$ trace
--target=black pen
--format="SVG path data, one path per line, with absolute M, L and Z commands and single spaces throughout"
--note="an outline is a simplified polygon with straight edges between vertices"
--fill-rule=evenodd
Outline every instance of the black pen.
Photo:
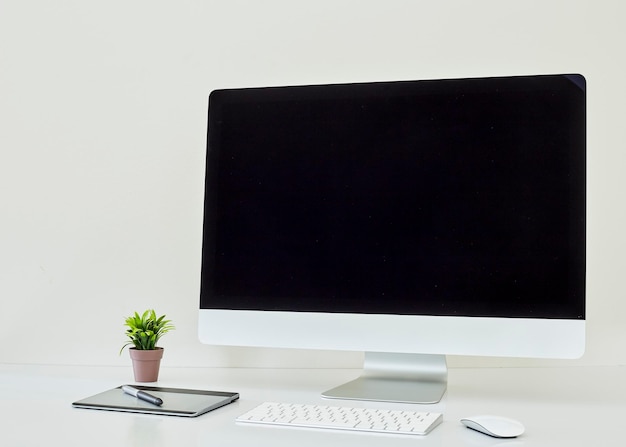
M 159 406 L 163 404 L 163 402 L 161 398 L 154 396 L 146 392 L 129 385 L 124 385 L 120 388 L 122 388 L 123 392 L 133 396 L 137 398 L 155 405 Z

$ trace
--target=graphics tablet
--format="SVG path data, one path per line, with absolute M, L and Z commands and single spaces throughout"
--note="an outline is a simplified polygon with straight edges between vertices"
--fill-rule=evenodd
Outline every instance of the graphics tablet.
M 72 403 L 73 407 L 80 408 L 165 415 L 188 417 L 195 417 L 235 401 L 240 397 L 238 393 L 160 387 L 133 385 L 133 387 L 147 392 L 163 400 L 163 404 L 159 406 L 146 402 L 123 392 L 121 386 Z

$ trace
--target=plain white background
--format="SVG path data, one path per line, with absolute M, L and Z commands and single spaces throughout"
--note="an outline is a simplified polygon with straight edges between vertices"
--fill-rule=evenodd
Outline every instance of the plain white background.
M 359 366 L 360 354 L 215 347 L 199 344 L 196 331 L 199 284 L 207 97 L 211 89 L 233 87 L 575 72 L 585 74 L 588 84 L 588 349 L 583 359 L 556 364 L 609 365 L 626 364 L 626 289 L 624 278 L 626 241 L 623 193 L 626 189 L 624 137 L 626 5 L 622 0 L 532 0 L 354 1 L 338 0 L 290 1 L 109 0 L 0 0 L 0 362 L 102 365 L 129 365 L 126 353 L 117 356 L 124 339 L 123 318 L 134 311 L 152 307 L 173 319 L 178 328 L 163 339 L 166 366 Z M 451 358 L 450 365 L 533 365 L 551 363 L 527 360 Z

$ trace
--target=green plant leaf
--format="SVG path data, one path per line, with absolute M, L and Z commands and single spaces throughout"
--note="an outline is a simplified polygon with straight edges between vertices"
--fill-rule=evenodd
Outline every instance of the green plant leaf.
M 167 320 L 165 315 L 158 317 L 154 309 L 149 309 L 140 314 L 135 311 L 133 315 L 126 318 L 124 323 L 127 328 L 125 334 L 130 340 L 120 348 L 120 353 L 126 346 L 133 345 L 138 349 L 145 350 L 150 350 L 155 349 L 157 344 L 161 337 L 171 330 L 176 329 L 170 320 Z

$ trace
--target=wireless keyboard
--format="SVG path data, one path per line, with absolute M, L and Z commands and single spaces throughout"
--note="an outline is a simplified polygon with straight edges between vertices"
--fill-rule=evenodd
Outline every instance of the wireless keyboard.
M 442 422 L 443 417 L 441 413 L 400 410 L 390 410 L 370 408 L 360 408 L 270 402 L 266 402 L 237 418 L 237 422 L 323 429 L 335 429 L 359 431 L 382 433 L 425 435 Z

